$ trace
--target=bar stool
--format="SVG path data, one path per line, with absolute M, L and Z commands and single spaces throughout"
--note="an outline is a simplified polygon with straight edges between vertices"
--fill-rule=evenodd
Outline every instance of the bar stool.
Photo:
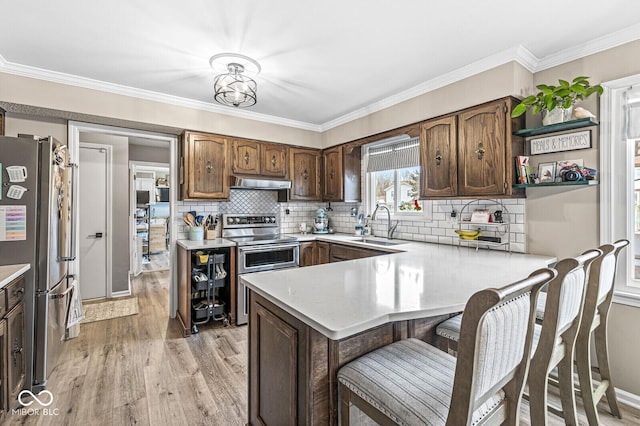
M 576 367 L 578 374 L 581 393 L 589 425 L 593 426 L 600 424 L 596 405 L 605 394 L 613 417 L 622 418 L 618 407 L 615 389 L 611 379 L 608 356 L 607 323 L 608 316 L 613 296 L 615 277 L 618 255 L 630 242 L 625 239 L 611 244 L 604 245 L 599 248 L 603 252 L 603 256 L 592 263 L 582 320 L 576 342 Z M 592 367 L 591 358 L 591 345 L 593 335 L 595 343 L 595 353 L 599 367 Z M 593 385 L 592 368 L 600 375 L 600 383 L 594 390 Z
M 554 278 L 557 272 L 547 268 L 535 272 L 526 279 L 500 289 L 488 289 L 475 293 L 466 305 L 461 327 L 458 359 L 416 339 L 401 340 L 373 351 L 343 366 L 338 373 L 341 408 L 340 424 L 348 426 L 350 420 L 349 409 L 352 403 L 380 424 L 435 425 L 518 424 L 519 406 L 530 359 L 535 318 L 535 301 L 542 286 Z
M 591 250 L 576 258 L 568 258 L 558 262 L 555 268 L 558 272 L 557 277 L 548 284 L 546 300 L 547 304 L 542 325 L 538 324 L 534 326 L 533 340 L 534 352 L 531 360 L 530 373 L 528 377 L 531 425 L 547 425 L 547 414 L 548 376 L 554 368 L 558 368 L 562 413 L 567 425 L 577 425 L 577 415 L 573 385 L 573 358 L 576 339 L 582 313 L 586 288 L 586 282 L 591 264 L 602 255 L 602 250 Z M 456 339 L 455 326 L 459 319 L 455 317 L 446 321 L 437 327 L 436 332 L 440 338 Z

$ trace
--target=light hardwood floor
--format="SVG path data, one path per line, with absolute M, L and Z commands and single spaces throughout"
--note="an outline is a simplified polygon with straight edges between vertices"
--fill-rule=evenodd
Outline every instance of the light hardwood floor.
M 82 325 L 80 337 L 67 343 L 62 361 L 50 378 L 50 389 L 55 399 L 48 408 L 50 415 L 45 415 L 37 402 L 30 406 L 41 409 L 37 415 L 9 415 L 7 424 L 48 425 L 244 425 L 247 418 L 247 327 L 211 328 L 202 327 L 200 333 L 187 338 L 181 337 L 176 326 L 168 316 L 168 289 L 169 271 L 142 274 L 133 280 L 134 292 L 139 298 L 139 315 L 97 322 Z M 600 410 L 602 425 L 640 425 L 639 411 L 623 406 L 623 420 L 614 419 L 604 408 Z M 528 406 L 524 402 L 522 425 L 529 425 Z M 550 415 L 550 426 L 564 425 L 561 418 Z M 581 424 L 586 424 L 585 417 L 580 415 Z

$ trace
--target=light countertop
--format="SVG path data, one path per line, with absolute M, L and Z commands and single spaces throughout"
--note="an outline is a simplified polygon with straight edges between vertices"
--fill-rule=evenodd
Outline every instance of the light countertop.
M 421 318 L 462 311 L 469 297 L 478 290 L 491 287 L 501 287 L 527 277 L 530 273 L 555 261 L 556 257 L 520 254 L 436 244 L 404 241 L 397 245 L 386 247 L 352 241 L 355 237 L 348 235 L 295 235 L 302 241 L 316 239 L 384 250 L 404 251 L 379 256 L 314 266 L 243 275 L 239 277 L 249 288 L 333 340 L 338 340 L 392 321 Z
M 220 238 L 215 238 L 217 239 L 210 240 L 194 241 L 185 239 L 181 239 L 177 240 L 177 244 L 184 248 L 188 250 L 211 249 L 226 247 L 235 247 L 236 243 L 232 241 L 226 239 Z
M 30 269 L 30 264 L 16 264 L 14 265 L 4 265 L 0 266 L 0 288 L 2 288 L 8 284 L 16 278 Z

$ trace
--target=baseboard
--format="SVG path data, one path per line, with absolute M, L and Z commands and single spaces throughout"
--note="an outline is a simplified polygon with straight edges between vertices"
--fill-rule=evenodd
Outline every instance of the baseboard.
M 620 389 L 616 387 L 616 395 L 619 402 L 631 407 L 635 408 L 640 410 L 640 396 L 631 393 Z
M 126 290 L 116 292 L 112 292 L 111 297 L 113 298 L 130 296 L 131 294 L 130 288 Z

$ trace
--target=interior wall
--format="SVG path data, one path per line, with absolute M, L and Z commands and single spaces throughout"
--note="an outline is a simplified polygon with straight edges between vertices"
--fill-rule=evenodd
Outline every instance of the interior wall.
M 128 137 L 110 135 L 95 133 L 80 133 L 80 143 L 90 143 L 103 144 L 112 146 L 112 203 L 112 292 L 128 291 L 129 287 L 129 227 L 128 223 L 129 213 L 129 191 L 120 189 L 129 187 L 128 160 Z M 82 175 L 82 164 L 79 164 L 80 179 Z
M 0 72 L 1 101 L 19 104 L 131 121 L 191 130 L 214 133 L 317 148 L 321 147 L 321 134 L 317 132 L 222 114 L 126 96 L 4 73 Z
M 5 135 L 15 137 L 19 134 L 25 134 L 36 135 L 41 137 L 52 136 L 61 143 L 67 144 L 68 135 L 67 132 L 67 125 L 66 121 L 58 120 L 48 120 L 41 118 L 19 115 L 7 112 L 5 118 Z
M 323 146 L 328 147 L 400 127 L 430 118 L 449 113 L 509 95 L 520 95 L 531 87 L 532 81 L 531 73 L 519 64 L 514 62 L 510 62 L 489 70 L 453 83 L 387 108 L 323 132 Z
M 599 246 L 599 187 L 590 187 L 579 189 L 545 188 L 527 189 L 526 213 L 529 241 L 529 250 L 534 253 L 547 253 L 561 257 L 574 256 L 591 247 Z M 557 83 L 558 78 L 569 79 L 579 75 L 589 76 L 592 84 L 609 81 L 640 73 L 640 41 L 636 41 L 537 73 L 534 77 L 534 84 L 549 83 Z M 610 317 L 609 330 L 610 357 L 614 382 L 616 387 L 640 396 L 640 371 L 637 367 L 637 354 L 640 350 L 640 342 L 637 338 L 636 324 L 640 324 L 640 309 L 614 303 Z M 559 159 L 585 158 L 585 165 L 599 167 L 598 128 L 593 133 L 593 148 L 586 150 L 574 151 L 558 155 L 546 154 L 543 158 L 552 157 Z M 582 106 L 600 116 L 596 100 L 589 98 Z
M 166 147 L 139 145 L 129 145 L 128 153 L 129 153 L 129 161 L 140 161 L 162 163 L 170 163 L 170 148 L 168 142 Z

